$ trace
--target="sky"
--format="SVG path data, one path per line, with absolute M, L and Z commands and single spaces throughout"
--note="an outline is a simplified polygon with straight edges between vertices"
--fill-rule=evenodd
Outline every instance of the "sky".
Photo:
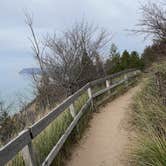
M 140 2 L 144 3 L 145 0 L 92 0 L 11 0 L 0 0 L 0 18 L 1 22 L 0 27 L 0 57 L 5 56 L 31 56 L 32 54 L 30 42 L 27 37 L 31 34 L 25 24 L 24 11 L 31 11 L 33 15 L 35 30 L 39 36 L 44 34 L 47 32 L 51 33 L 54 32 L 58 32 L 71 27 L 74 23 L 79 21 L 83 18 L 89 22 L 99 26 L 106 29 L 109 33 L 113 34 L 112 42 L 114 42 L 118 47 L 120 51 L 127 49 L 130 51 L 135 50 L 141 53 L 148 42 L 144 41 L 143 37 L 132 35 L 127 32 L 126 29 L 133 29 L 138 22 L 140 15 L 139 10 Z M 28 65 L 34 65 L 33 61 L 32 63 Z
M 112 42 L 116 44 L 121 52 L 125 49 L 130 51 L 135 50 L 141 53 L 145 47 L 149 42 L 145 42 L 143 37 L 129 34 L 125 29 L 133 29 L 138 22 L 140 15 L 139 10 L 140 2 L 144 4 L 145 0 L 0 0 L 0 70 L 0 99 L 3 98 L 10 103 L 17 100 L 17 94 L 23 94 L 31 99 L 32 93 L 31 81 L 19 75 L 19 71 L 23 68 L 34 67 L 36 63 L 32 55 L 31 44 L 27 37 L 30 36 L 29 30 L 25 23 L 24 11 L 29 11 L 33 13 L 34 27 L 38 37 L 42 38 L 44 34 L 51 33 L 58 33 L 65 30 L 71 28 L 74 23 L 81 21 L 83 19 L 99 27 L 104 28 L 112 35 Z

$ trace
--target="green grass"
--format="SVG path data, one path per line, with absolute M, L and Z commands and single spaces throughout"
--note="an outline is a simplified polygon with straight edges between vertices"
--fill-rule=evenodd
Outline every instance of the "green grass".
M 143 85 L 143 86 L 140 92 L 135 96 L 133 105 L 132 106 L 133 110 L 131 118 L 132 125 L 134 126 L 137 132 L 137 138 L 134 144 L 134 148 L 131 151 L 131 157 L 130 155 L 132 166 L 166 166 L 166 107 L 163 103 L 163 101 L 159 93 L 158 87 L 156 83 L 155 73 L 160 71 L 164 75 L 163 79 L 166 79 L 166 68 L 164 63 L 164 68 L 163 65 L 158 65 L 153 68 L 153 73 L 149 74 L 147 79 L 144 80 Z
M 95 105 L 98 106 L 103 105 L 108 102 L 109 102 L 119 96 L 126 92 L 127 90 L 136 84 L 137 84 L 137 80 L 136 82 L 131 81 L 130 83 L 132 83 L 128 86 L 127 87 L 125 83 L 124 83 L 118 86 L 117 87 L 110 90 L 110 94 L 109 92 L 107 92 L 97 97 L 96 98 L 94 101 Z M 123 79 L 122 77 L 121 79 Z
M 44 160 L 55 145 L 58 141 L 59 139 L 63 134 L 72 121 L 72 118 L 69 112 L 67 110 L 63 113 L 57 118 L 42 132 L 34 139 L 33 144 L 36 151 L 36 155 L 38 160 L 38 164 L 41 164 Z
M 92 93 L 94 94 L 99 91 L 105 88 L 106 87 L 106 83 L 105 82 L 100 84 L 99 84 L 92 87 Z
M 142 136 L 139 137 L 137 141 L 137 145 L 134 150 L 132 154 L 132 166 L 165 166 L 166 164 L 166 140 L 164 135 L 156 135 L 154 131 L 153 130 L 150 134 L 149 131 L 146 135 Z
M 23 158 L 21 154 L 21 152 L 20 152 L 13 158 L 14 159 L 7 163 L 9 164 L 6 165 L 11 166 L 25 166 L 25 164 Z
M 52 149 L 56 144 L 65 131 L 71 123 L 73 119 L 68 109 L 67 109 L 57 118 L 43 131 L 33 140 L 33 143 L 35 152 L 35 156 L 37 159 L 37 164 L 40 165 L 44 160 Z M 89 120 L 91 116 L 92 109 L 88 108 L 85 114 L 81 119 L 73 131 L 71 135 L 67 140 L 65 144 L 53 163 L 57 166 L 62 166 L 64 161 L 70 153 L 71 145 L 75 144 L 81 137 L 83 132 L 87 126 Z M 81 107 L 85 104 L 88 99 L 88 96 L 86 92 L 85 94 L 81 95 L 74 103 L 75 111 L 76 109 L 76 114 L 80 111 Z M 25 165 L 22 157 L 20 152 L 13 160 L 8 163 L 8 165 L 13 166 L 21 166 Z

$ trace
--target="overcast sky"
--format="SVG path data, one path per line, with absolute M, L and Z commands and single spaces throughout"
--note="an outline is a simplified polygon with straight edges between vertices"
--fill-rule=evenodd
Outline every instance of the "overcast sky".
M 1 19 L 0 28 L 0 56 L 5 56 L 9 55 L 14 56 L 22 56 L 26 55 L 31 54 L 30 43 L 28 39 L 29 31 L 25 25 L 24 18 L 24 9 L 33 11 L 34 18 L 35 28 L 38 33 L 60 31 L 70 27 L 73 23 L 82 19 L 82 18 L 86 18 L 90 22 L 92 22 L 98 26 L 106 28 L 108 32 L 113 33 L 113 42 L 116 43 L 120 50 L 128 49 L 129 51 L 134 50 L 141 52 L 148 43 L 143 41 L 143 37 L 127 35 L 129 34 L 124 29 L 132 29 L 137 22 L 140 16 L 139 11 L 139 2 L 142 0 L 76 0 L 0 0 L 0 21 Z

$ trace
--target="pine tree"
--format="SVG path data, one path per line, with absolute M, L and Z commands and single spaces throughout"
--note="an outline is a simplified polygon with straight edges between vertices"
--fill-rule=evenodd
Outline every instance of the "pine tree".
M 116 56 L 118 54 L 118 50 L 117 46 L 113 43 L 111 46 L 110 50 L 110 54 L 109 55 L 110 59 L 112 59 L 112 57 Z
M 80 82 L 81 80 L 80 86 L 82 86 L 88 82 L 89 82 L 95 79 L 96 77 L 96 70 L 95 65 L 94 65 L 92 60 L 85 51 L 84 53 L 81 60 L 81 65 L 83 69 L 83 73 L 82 71 L 80 78 L 81 78 Z
M 122 53 L 121 60 L 121 69 L 124 69 L 122 70 L 130 68 L 131 60 L 130 59 L 130 55 L 128 51 L 126 50 Z
M 104 65 L 102 60 L 99 55 L 100 54 L 96 54 L 95 61 L 96 67 L 97 77 L 100 78 L 105 76 L 105 74 Z
M 140 67 L 140 60 L 139 55 L 136 51 L 132 51 L 130 57 L 131 55 L 130 60 L 130 68 L 136 68 Z
M 108 58 L 105 64 L 105 67 L 107 74 L 112 74 L 121 70 L 120 63 L 120 55 L 118 51 L 117 46 L 114 44 L 112 44 L 110 49 L 109 60 Z

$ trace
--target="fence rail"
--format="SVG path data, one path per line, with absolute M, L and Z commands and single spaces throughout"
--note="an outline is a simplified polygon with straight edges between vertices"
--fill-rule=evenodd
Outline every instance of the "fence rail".
M 42 164 L 42 166 L 50 165 L 62 147 L 68 137 L 78 122 L 89 106 L 93 104 L 93 99 L 127 82 L 132 79 L 140 73 L 140 71 L 135 69 L 129 69 L 100 79 L 99 79 L 86 84 L 86 85 L 79 90 L 71 96 L 69 97 L 45 116 L 30 127 L 27 129 L 23 131 L 14 139 L 10 141 L 10 142 L 0 149 L 0 166 L 4 165 L 12 159 L 16 154 L 24 149 L 23 151 L 25 156 L 23 156 L 25 164 L 29 166 L 37 166 L 32 144 L 32 140 L 37 136 L 52 122 L 63 112 L 64 112 L 68 107 L 73 118 L 73 120 L 69 126 L 61 137 L 57 143 L 53 148 Z M 89 97 L 89 98 L 85 104 L 83 105 L 81 109 L 77 115 L 75 115 L 74 110 L 75 112 L 73 105 L 74 101 L 84 93 L 87 92 Z M 92 87 L 93 87 L 105 82 L 106 88 L 103 89 L 93 94 L 92 93 Z M 109 81 L 115 78 L 122 77 L 120 76 L 124 76 L 121 80 L 111 85 Z M 25 152 L 25 148 L 27 149 Z

